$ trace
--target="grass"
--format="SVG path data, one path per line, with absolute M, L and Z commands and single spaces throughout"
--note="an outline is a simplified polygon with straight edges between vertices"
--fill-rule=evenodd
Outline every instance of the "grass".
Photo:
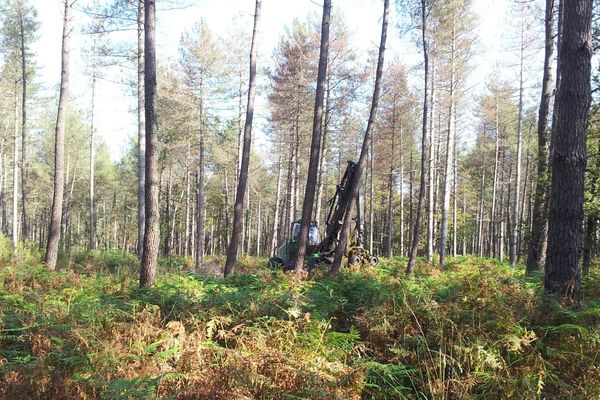
M 30 259 L 4 262 L 0 270 L 0 399 L 280 399 L 583 399 L 600 398 L 600 274 L 597 267 L 583 283 L 584 301 L 577 307 L 563 308 L 555 298 L 545 296 L 540 286 L 541 275 L 530 277 L 497 261 L 467 257 L 454 258 L 445 272 L 422 263 L 412 278 L 403 277 L 405 259 L 382 260 L 377 268 L 347 269 L 334 278 L 318 270 L 299 283 L 291 275 L 267 270 L 265 259 L 244 258 L 238 274 L 226 279 L 196 276 L 187 259 L 162 260 L 157 286 L 149 289 L 137 288 L 137 258 L 119 252 L 85 252 L 74 258 L 74 264 L 53 274 Z M 220 258 L 208 262 L 220 266 Z

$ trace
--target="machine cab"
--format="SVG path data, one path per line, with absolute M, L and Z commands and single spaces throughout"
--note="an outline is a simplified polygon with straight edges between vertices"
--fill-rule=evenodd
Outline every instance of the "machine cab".
M 319 230 L 317 226 L 317 221 L 312 221 L 309 228 L 308 241 L 308 246 L 316 246 L 320 244 L 321 240 L 321 235 Z M 297 221 L 292 224 L 292 237 L 291 242 L 298 242 L 298 239 L 300 231 L 300 221 Z
M 290 234 L 290 240 L 282 244 L 277 248 L 275 256 L 270 260 L 270 264 L 282 266 L 285 271 L 293 268 L 292 263 L 296 256 L 298 249 L 298 242 L 300 230 L 300 221 L 292 222 Z M 308 265 L 313 265 L 316 261 L 314 254 L 318 253 L 321 240 L 321 235 L 317 225 L 316 221 L 312 221 L 309 228 L 308 240 L 305 260 Z

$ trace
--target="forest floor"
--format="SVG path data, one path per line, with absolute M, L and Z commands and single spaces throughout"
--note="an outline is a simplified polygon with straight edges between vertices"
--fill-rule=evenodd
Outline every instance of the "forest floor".
M 47 272 L 35 254 L 4 262 L 0 268 L 0 399 L 431 399 L 600 399 L 600 267 L 583 280 L 583 301 L 578 307 L 565 307 L 542 293 L 542 274 L 525 278 L 523 271 L 493 260 L 464 257 L 452 259 L 446 271 L 421 263 L 412 278 L 404 277 L 405 258 L 382 259 L 378 266 L 344 270 L 333 278 L 324 271 L 312 272 L 305 281 L 295 282 L 292 275 L 267 270 L 266 259 L 243 258 L 237 273 L 228 279 L 197 276 L 186 259 L 162 260 L 157 285 L 149 289 L 138 289 L 138 261 L 134 256 L 116 252 L 85 252 L 74 257 L 73 263 L 57 272 Z M 222 265 L 222 259 L 211 259 L 215 265 Z

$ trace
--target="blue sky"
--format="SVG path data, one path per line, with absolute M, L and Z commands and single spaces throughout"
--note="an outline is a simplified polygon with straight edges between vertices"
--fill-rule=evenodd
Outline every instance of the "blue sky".
M 217 35 L 227 35 L 230 23 L 235 16 L 251 31 L 254 0 L 186 0 L 190 7 L 183 9 L 164 10 L 166 3 L 158 0 L 157 25 L 157 56 L 160 61 L 176 60 L 180 33 L 202 17 Z M 118 158 L 136 133 L 135 114 L 135 99 L 125 89 L 107 76 L 107 80 L 99 81 L 97 88 L 96 122 L 98 132 L 108 144 L 114 158 Z M 504 36 L 502 28 L 506 25 L 507 0 L 474 0 L 474 8 L 480 20 L 476 32 L 479 37 L 479 46 L 473 61 L 475 67 L 471 77 L 473 97 L 483 90 L 487 77 L 498 63 L 502 61 Z M 34 0 L 40 22 L 40 38 L 34 47 L 37 63 L 41 67 L 38 78 L 47 90 L 54 90 L 59 83 L 60 50 L 63 4 L 62 0 Z M 270 65 L 273 51 L 284 28 L 296 18 L 303 20 L 309 13 L 320 13 L 321 7 L 318 0 L 263 0 L 260 43 L 259 66 Z M 380 32 L 382 1 L 376 0 L 332 0 L 333 8 L 341 7 L 347 24 L 354 33 L 354 42 L 362 59 L 367 62 L 367 51 L 377 48 Z M 82 50 L 86 45 L 86 36 L 80 33 L 80 27 L 87 17 L 78 10 L 86 0 L 79 0 L 75 5 L 71 63 L 71 90 L 74 101 L 81 108 L 90 108 L 90 78 L 85 72 L 85 64 L 82 58 Z M 397 56 L 409 65 L 421 63 L 420 56 L 408 41 L 400 39 L 395 18 L 392 12 L 389 39 L 388 54 Z M 266 116 L 264 94 L 260 93 L 257 103 L 257 122 L 255 126 L 257 145 L 265 138 L 260 129 Z M 412 76 L 412 85 L 419 86 L 420 76 Z M 135 32 L 130 34 L 135 41 Z

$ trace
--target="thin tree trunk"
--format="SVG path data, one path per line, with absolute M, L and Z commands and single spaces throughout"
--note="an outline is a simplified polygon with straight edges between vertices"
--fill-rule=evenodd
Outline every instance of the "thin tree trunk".
M 413 203 L 414 195 L 414 171 L 413 152 L 412 149 L 409 153 L 409 197 L 408 195 L 409 215 L 408 240 L 409 244 L 408 248 L 409 256 L 410 258 L 410 252 L 412 247 L 413 237 L 414 230 L 412 229 L 414 226 L 414 201 Z
M 203 92 L 203 80 L 201 77 L 199 85 L 199 110 L 198 121 L 199 137 L 198 158 L 196 188 L 196 207 L 197 211 L 196 228 L 197 237 L 196 246 L 195 267 L 197 272 L 200 272 L 202 268 L 205 250 L 205 134 Z
M 435 64 L 432 62 L 432 70 L 431 74 L 432 78 L 431 83 L 431 111 L 429 125 L 430 134 L 429 151 L 429 165 L 428 178 L 429 182 L 428 193 L 428 219 L 427 242 L 427 253 L 428 263 L 433 264 L 434 242 L 434 193 L 435 183 L 434 185 L 435 177 L 435 139 L 433 119 L 435 108 Z
M 96 234 L 95 230 L 96 226 L 95 213 L 94 195 L 95 161 L 95 134 L 94 117 L 95 95 L 96 80 L 95 67 L 95 59 L 94 62 L 92 76 L 92 95 L 91 116 L 90 139 L 90 150 L 89 173 L 88 223 L 88 249 L 92 250 L 95 249 Z M 94 55 L 95 53 L 95 47 L 94 49 Z
M 546 0 L 545 23 L 545 38 L 544 69 L 542 81 L 542 88 L 538 116 L 537 134 L 538 138 L 537 159 L 537 181 L 534 199 L 533 217 L 531 227 L 531 237 L 529 241 L 528 254 L 526 265 L 526 272 L 530 273 L 541 268 L 545 263 L 547 239 L 547 228 L 548 224 L 547 215 L 547 205 L 548 183 L 549 179 L 548 172 L 548 119 L 549 107 L 553 92 L 552 81 L 552 73 L 554 34 L 554 0 Z
M 137 226 L 138 230 L 137 249 L 138 256 L 142 257 L 144 240 L 145 224 L 145 184 L 146 162 L 146 135 L 144 101 L 145 91 L 144 86 L 145 78 L 144 67 L 145 63 L 144 56 L 144 31 L 145 21 L 144 0 L 138 0 L 137 33 L 137 110 L 138 140 L 138 189 Z
M 172 188 L 172 170 L 170 167 L 168 177 L 166 195 L 164 220 L 165 236 L 163 246 L 163 253 L 166 258 L 170 257 L 170 247 L 171 235 L 170 226 L 171 222 Z
M 454 139 L 454 144 L 453 148 L 454 152 L 453 159 L 453 240 L 452 251 L 453 257 L 457 257 L 457 215 L 458 207 L 457 203 L 458 199 L 458 179 L 457 162 L 458 150 L 457 152 L 456 136 Z M 483 250 L 483 244 L 482 247 Z
M 405 228 L 404 201 L 404 169 L 403 165 L 404 161 L 403 156 L 404 152 L 403 141 L 403 130 L 402 119 L 400 122 L 400 145 L 400 158 L 399 162 L 400 166 L 399 176 L 400 184 L 400 255 L 403 256 L 405 255 L 405 249 L 404 245 L 405 239 Z
M 464 257 L 467 253 L 466 228 L 465 230 L 466 224 L 467 207 L 466 194 L 466 185 L 463 184 L 463 197 L 462 216 L 461 220 L 463 228 L 462 239 L 462 254 Z
M 156 86 L 155 18 L 155 0 L 145 0 L 144 37 L 144 78 L 145 112 L 145 215 L 143 248 L 140 278 L 140 287 L 153 286 L 156 278 L 160 236 L 160 208 L 159 199 L 157 147 L 158 143 L 157 101 Z
M 422 19 L 421 32 L 423 50 L 424 64 L 424 89 L 423 106 L 422 127 L 421 170 L 419 194 L 416 217 L 413 229 L 412 241 L 410 249 L 409 258 L 405 272 L 408 276 L 413 273 L 416 260 L 421 228 L 421 222 L 425 197 L 425 184 L 428 138 L 427 132 L 428 112 L 428 98 L 427 93 L 429 73 L 429 54 L 426 36 L 427 28 L 427 16 L 428 12 L 426 8 L 426 0 L 421 0 L 421 15 Z
M 517 261 L 519 228 L 520 188 L 521 174 L 522 140 L 523 101 L 523 87 L 524 83 L 523 76 L 524 50 L 524 23 L 523 21 L 521 28 L 520 69 L 519 78 L 519 95 L 518 110 L 517 133 L 517 144 L 516 165 L 514 191 L 514 195 L 512 219 L 511 239 L 510 252 L 510 263 L 511 267 L 515 267 Z
M 368 173 L 369 171 L 369 253 L 373 254 L 374 214 L 373 210 L 374 194 L 374 144 L 372 140 L 370 144 L 369 155 L 369 159 L 370 163 Z
M 327 140 L 329 129 L 329 124 L 331 108 L 330 103 L 330 89 L 329 87 L 330 83 L 327 79 L 327 87 L 326 91 L 324 120 L 321 139 L 321 149 L 319 161 L 319 167 L 317 189 L 317 203 L 316 205 L 317 209 L 315 214 L 317 223 L 321 222 L 321 218 L 325 178 L 325 168 L 326 168 L 328 144 Z
M 450 204 L 451 187 L 450 176 L 452 175 L 450 170 L 453 162 L 455 127 L 455 100 L 454 96 L 455 76 L 455 27 L 453 23 L 451 38 L 451 51 L 450 82 L 449 99 L 450 103 L 448 117 L 448 131 L 446 145 L 446 159 L 444 165 L 443 197 L 441 213 L 441 231 L 439 247 L 440 259 L 440 267 L 444 269 L 447 249 L 448 219 Z
M 527 236 L 527 232 L 525 232 L 524 226 L 526 206 L 526 199 L 528 195 L 528 184 L 530 177 L 530 161 L 529 146 L 527 146 L 527 150 L 525 160 L 525 169 L 523 183 L 523 189 L 520 201 L 520 214 L 518 222 L 519 224 L 519 231 L 517 243 L 518 243 L 518 250 L 517 261 L 519 261 L 524 248 L 523 243 L 523 238 Z M 531 126 L 528 132 L 528 137 L 532 136 L 531 135 Z
M 270 249 L 269 256 L 274 256 L 276 251 L 279 237 L 279 231 L 278 229 L 280 221 L 280 205 L 281 189 L 282 171 L 283 171 L 281 163 L 282 163 L 282 157 L 280 153 L 278 160 L 278 169 L 276 189 L 275 206 L 275 210 L 273 224 L 273 230 Z
M 478 216 L 479 214 L 479 219 L 477 233 L 477 252 L 479 257 L 483 257 L 483 225 L 484 205 L 485 183 L 485 163 L 482 170 L 482 176 L 480 192 L 479 209 Z
M 260 258 L 261 252 L 261 242 L 262 232 L 261 211 L 261 203 L 260 196 L 258 200 L 257 222 L 256 246 L 256 256 Z
M 13 168 L 13 188 L 12 211 L 12 244 L 13 254 L 16 255 L 19 238 L 19 225 L 18 223 L 19 219 L 18 212 L 19 182 L 18 167 L 19 153 L 18 130 L 18 81 L 15 81 L 14 106 L 14 118 L 13 122 L 14 126 L 14 145 Z
M 598 220 L 596 215 L 588 215 L 586 219 L 584 240 L 583 247 L 582 273 L 584 276 L 588 274 L 590 268 L 591 262 L 591 258 L 592 250 L 594 246 L 596 241 L 596 237 L 597 225 Z
M 225 226 L 225 233 L 227 237 L 229 234 L 230 225 L 231 221 L 230 216 L 230 211 L 229 192 L 230 194 L 229 185 L 229 178 L 227 172 L 227 168 L 224 168 L 224 172 L 225 200 L 225 216 L 224 220 Z
M 495 155 L 493 175 L 492 191 L 490 216 L 488 237 L 489 249 L 488 256 L 496 255 L 494 243 L 494 234 L 496 227 L 495 223 L 496 213 L 496 205 L 498 173 L 499 162 L 500 142 L 499 123 L 498 100 L 498 93 L 496 90 L 495 99 Z
M 331 0 L 324 0 L 321 33 L 319 64 L 317 78 L 317 85 L 315 99 L 312 134 L 307 178 L 304 197 L 298 242 L 298 249 L 294 266 L 296 276 L 300 277 L 304 264 L 304 259 L 308 242 L 308 236 L 313 214 L 313 208 L 317 182 L 318 178 L 321 143 L 321 134 L 323 118 L 323 108 L 325 89 L 325 83 L 327 72 L 329 48 L 329 35 L 331 4 Z
M 190 253 L 191 243 L 191 239 L 190 212 L 191 203 L 190 198 L 190 175 L 189 166 L 186 164 L 185 185 L 185 220 L 184 227 L 185 231 L 184 238 L 184 247 L 183 254 L 187 257 Z M 189 162 L 189 143 L 188 145 L 188 156 L 185 163 Z
M 27 209 L 28 197 L 28 190 L 27 181 L 28 175 L 27 150 L 27 87 L 28 77 L 26 57 L 25 36 L 23 18 L 21 14 L 19 19 L 20 39 L 21 65 L 22 99 L 21 97 L 22 104 L 21 111 L 22 115 L 21 126 L 21 141 L 22 145 L 21 160 L 21 204 L 22 212 L 21 216 L 22 230 L 22 237 L 25 241 L 29 239 L 29 225 Z
M 67 108 L 69 93 L 69 66 L 71 19 L 72 4 L 70 0 L 65 0 L 64 5 L 64 13 L 62 41 L 61 82 L 60 87 L 55 135 L 55 147 L 54 186 L 52 208 L 50 223 L 48 233 L 48 239 L 46 251 L 45 262 L 50 270 L 55 270 L 57 260 L 60 237 L 60 233 L 62 222 L 63 195 L 64 185 L 64 136 Z
M 5 139 L 0 139 L 0 232 L 5 235 L 6 235 L 5 227 L 6 223 L 5 206 L 5 185 L 6 181 L 5 150 Z
M 250 65 L 248 99 L 246 113 L 246 119 L 244 129 L 244 138 L 241 167 L 238 182 L 234 212 L 234 220 L 231 239 L 228 248 L 226 261 L 224 271 L 224 276 L 230 275 L 237 264 L 238 254 L 238 250 L 242 227 L 244 197 L 246 193 L 251 145 L 252 124 L 254 112 L 254 104 L 256 89 L 256 71 L 257 43 L 256 43 L 258 27 L 260 19 L 261 1 L 256 0 L 255 6 L 254 25 L 251 45 L 250 58 Z
M 349 234 L 351 222 L 351 210 L 353 204 L 358 197 L 362 170 L 366 161 L 366 157 L 371 143 L 373 126 L 375 123 L 380 94 L 383 71 L 388 22 L 389 8 L 389 0 L 384 0 L 384 6 L 381 36 L 373 95 L 369 117 L 359 158 L 356 168 L 348 189 L 350 192 L 350 206 L 344 217 L 338 245 L 335 251 L 334 259 L 331 268 L 331 272 L 335 274 L 340 270 L 343 255 L 346 251 L 347 242 Z
M 387 226 L 386 249 L 386 257 L 391 258 L 393 254 L 392 244 L 393 242 L 393 222 L 394 182 L 395 164 L 394 166 L 395 148 L 395 134 L 396 112 L 395 105 L 394 103 L 393 110 L 391 140 L 391 150 L 390 167 L 388 181 L 388 195 L 387 218 Z

